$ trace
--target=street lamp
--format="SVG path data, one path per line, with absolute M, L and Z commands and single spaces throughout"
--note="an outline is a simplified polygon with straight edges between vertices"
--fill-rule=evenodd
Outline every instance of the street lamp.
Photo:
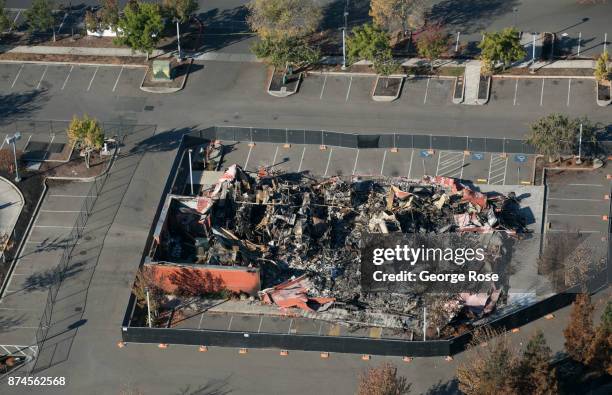
M 344 12 L 343 14 L 344 18 L 344 26 L 342 30 L 342 38 L 343 62 L 341 68 L 343 70 L 345 70 L 347 66 L 346 65 L 346 32 L 348 23 L 347 22 L 348 14 L 349 0 L 346 0 Z
M 15 163 L 15 170 L 16 176 L 14 180 L 16 182 L 20 182 L 21 180 L 18 170 L 18 164 L 16 154 L 16 148 L 15 146 L 17 141 L 21 139 L 21 134 L 20 132 L 16 132 L 13 136 L 6 136 L 5 138 L 5 142 L 12 145 Z
M 147 287 L 144 288 L 146 294 L 147 304 L 148 323 L 150 328 L 152 327 L 151 316 L 150 304 L 149 293 L 149 288 Z
M 180 35 L 179 18 L 176 18 L 175 21 L 176 21 L 177 37 L 178 55 L 178 60 L 180 61 L 182 58 L 180 42 Z

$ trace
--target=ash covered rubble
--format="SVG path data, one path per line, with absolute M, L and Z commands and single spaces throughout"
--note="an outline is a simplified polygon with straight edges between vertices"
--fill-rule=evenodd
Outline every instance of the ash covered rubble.
M 195 212 L 207 238 L 206 250 L 198 259 L 200 263 L 260 267 L 263 290 L 258 295 L 263 302 L 285 308 L 296 307 L 308 312 L 331 317 L 332 311 L 340 320 L 403 328 L 421 313 L 414 309 L 424 302 L 420 294 L 362 293 L 360 285 L 360 246 L 365 233 L 416 233 L 423 234 L 457 232 L 478 237 L 483 234 L 517 237 L 528 232 L 518 212 L 521 204 L 514 195 L 487 195 L 473 190 L 454 179 L 443 177 L 427 177 L 419 182 L 405 178 L 379 179 L 345 179 L 336 177 L 320 180 L 295 173 L 270 173 L 263 169 L 256 175 L 249 175 L 237 165 L 231 165 L 214 186 L 200 193 Z M 459 305 L 480 313 L 492 311 L 501 291 L 493 287 L 488 295 L 479 295 L 480 306 L 469 306 L 469 295 L 457 295 L 448 305 L 448 321 L 458 310 Z

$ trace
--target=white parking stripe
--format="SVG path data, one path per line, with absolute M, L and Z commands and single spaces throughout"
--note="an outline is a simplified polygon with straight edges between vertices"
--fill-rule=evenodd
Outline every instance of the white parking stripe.
M 76 195 L 58 194 L 51 194 L 50 197 L 65 197 L 76 198 L 80 198 L 95 197 L 92 195 Z
M 35 89 L 40 89 L 40 86 L 42 82 L 43 81 L 48 69 L 48 65 L 46 65 L 44 69 L 43 73 L 37 85 L 37 88 Z
M 518 85 L 519 79 L 518 78 L 516 79 L 515 90 L 514 95 L 513 106 L 516 106 L 517 98 L 518 89 Z
M 548 200 L 570 201 L 595 201 L 600 202 L 598 201 L 603 201 L 603 199 L 596 199 L 578 198 L 562 198 L 548 197 Z
M 247 169 L 247 167 L 250 157 L 252 150 L 253 147 L 251 145 L 249 148 L 249 152 L 248 152 L 244 167 L 244 169 Z
M 322 99 L 324 92 L 325 87 L 327 78 L 327 75 L 325 75 L 324 80 L 321 91 L 320 95 L 320 99 Z
M 357 163 L 358 163 L 359 153 L 360 152 L 358 148 L 357 152 L 352 173 L 352 175 L 355 175 Z
M 64 90 L 65 87 L 73 70 L 74 66 L 75 65 L 71 65 L 68 75 L 67 75 L 65 80 L 61 88 L 61 90 Z
M 593 230 L 578 230 L 575 232 L 580 233 L 602 233 L 601 231 Z M 569 231 L 566 229 L 550 229 L 546 231 L 549 232 L 557 232 L 561 233 L 561 232 L 565 233 Z
M 353 77 L 351 75 L 349 85 L 346 96 L 346 100 L 344 101 L 348 102 L 351 89 Z
M 540 102 L 540 106 L 544 105 L 543 104 L 543 98 L 544 90 L 545 80 L 543 77 L 542 82 L 541 93 Z
M 566 103 L 569 108 L 570 105 L 570 99 L 571 89 L 571 85 L 572 79 L 570 78 L 568 82 L 568 90 L 567 99 L 567 103 Z
M 41 208 L 40 212 L 57 213 L 78 213 L 81 211 L 79 210 L 42 210 Z
M 387 154 L 387 150 L 385 150 L 383 156 L 381 168 L 380 175 L 383 175 L 385 163 Z
M 33 227 L 42 228 L 55 228 L 68 229 L 72 229 L 76 226 L 68 226 L 50 225 L 33 225 Z M 85 228 L 83 227 L 78 227 L 81 228 Z
M 414 153 L 414 149 L 411 150 L 410 165 L 409 163 L 408 177 L 410 180 L 411 174 L 412 165 Z
M 122 66 L 120 70 L 120 73 L 119 73 L 113 88 L 112 91 L 115 92 L 117 86 L 121 76 L 122 72 L 124 68 L 124 66 Z
M 603 215 L 595 214 L 576 214 L 558 213 L 550 213 L 547 215 L 552 216 L 562 216 L 581 217 L 600 217 Z
M 600 184 L 596 184 L 580 183 L 571 183 L 573 184 L 568 184 L 566 185 L 573 186 L 588 186 L 600 187 L 604 186 Z
M 24 66 L 24 64 L 22 64 L 11 86 L 12 89 L 14 87 L 16 82 L 19 77 Z
M 276 160 L 279 148 L 277 144 L 276 148 L 272 163 L 272 167 L 273 166 L 276 164 Z
M 332 154 L 333 148 L 334 147 L 330 148 L 330 152 L 329 154 L 327 163 L 325 171 L 324 176 L 327 176 L 328 171 Z
M 423 103 L 426 104 L 427 100 L 428 92 L 429 85 L 431 78 L 428 78 L 427 80 L 426 89 L 424 97 L 424 99 Z
M 300 161 L 298 169 L 298 172 L 300 172 L 302 167 L 304 156 L 305 156 L 306 146 L 304 146 Z
M 96 75 L 99 68 L 99 66 L 96 66 L 96 68 L 88 86 L 87 91 L 89 91 L 91 87 Z

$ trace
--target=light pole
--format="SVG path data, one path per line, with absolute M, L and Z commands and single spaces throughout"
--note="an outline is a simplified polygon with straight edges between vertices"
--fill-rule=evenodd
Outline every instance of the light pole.
M 153 327 L 152 326 L 151 317 L 150 303 L 149 294 L 149 288 L 147 287 L 144 288 L 146 295 L 147 303 L 148 321 L 149 328 Z
M 348 23 L 347 21 L 349 13 L 348 14 L 349 0 L 346 0 L 344 12 L 343 14 L 344 18 L 344 26 L 342 30 L 342 42 L 343 58 L 343 62 L 341 68 L 343 70 L 345 70 L 347 66 L 346 65 L 346 32 Z
M 21 181 L 18 170 L 18 164 L 16 154 L 16 141 L 20 140 L 21 138 L 21 134 L 20 132 L 16 132 L 13 136 L 6 136 L 5 141 L 7 144 L 11 144 L 13 148 L 14 159 L 15 163 L 15 171 L 16 175 L 14 181 L 17 183 Z
M 583 125 L 582 123 L 580 124 L 579 137 L 578 157 L 576 161 L 576 164 L 581 164 L 581 146 L 583 129 Z
M 189 165 L 190 181 L 191 195 L 195 194 L 194 193 L 193 184 L 193 180 L 192 161 L 192 149 L 190 149 L 188 150 L 189 160 Z
M 180 42 L 180 33 L 179 20 L 180 19 L 176 18 L 177 40 L 178 50 L 178 59 L 181 60 L 182 58 Z

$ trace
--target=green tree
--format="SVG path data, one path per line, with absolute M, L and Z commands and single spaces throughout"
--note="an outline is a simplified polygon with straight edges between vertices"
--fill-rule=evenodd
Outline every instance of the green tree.
M 594 75 L 597 80 L 601 82 L 607 82 L 610 78 L 610 70 L 608 66 L 609 58 L 608 52 L 604 51 L 598 58 L 595 66 Z
M 446 50 L 448 46 L 448 38 L 446 34 L 439 30 L 429 30 L 420 34 L 417 40 L 417 48 L 420 56 L 429 60 L 432 71 L 434 68 L 434 61 L 440 57 Z
M 6 14 L 5 7 L 5 2 L 4 0 L 0 0 L 0 34 L 6 31 L 12 27 L 12 23 Z
M 32 32 L 36 31 L 39 32 L 45 32 L 53 28 L 53 38 L 55 42 L 54 18 L 53 13 L 53 2 L 50 0 L 34 0 L 30 8 L 26 10 L 25 17 L 28 25 L 28 29 Z
M 589 295 L 585 293 L 578 294 L 572 306 L 568 326 L 564 329 L 565 345 L 566 351 L 572 359 L 581 363 L 585 363 L 590 344 L 594 336 L 593 321 L 592 317 L 594 309 Z
M 351 34 L 348 36 L 346 44 L 348 61 L 351 63 L 361 60 L 367 60 L 373 62 L 378 58 L 384 59 L 391 54 L 390 39 L 388 34 L 379 27 L 371 24 L 364 24 L 353 29 Z
M 67 134 L 69 142 L 84 155 L 86 167 L 90 168 L 90 157 L 92 152 L 99 150 L 102 148 L 104 141 L 104 134 L 100 124 L 96 119 L 88 117 L 85 113 L 82 119 L 74 116 L 67 130 Z
M 553 113 L 538 120 L 530 126 L 530 131 L 527 137 L 527 142 L 535 147 L 538 153 L 547 156 L 551 162 L 560 159 L 561 155 L 576 152 L 578 147 L 578 135 L 581 123 L 583 127 L 582 144 L 593 143 L 596 141 L 596 134 L 597 126 L 593 124 L 586 118 L 581 118 L 571 119 L 565 115 L 557 113 Z M 583 144 L 583 149 L 589 147 Z
M 518 393 L 524 394 L 545 395 L 553 395 L 557 394 L 557 383 L 556 372 L 552 367 L 550 363 L 552 356 L 552 352 L 546 343 L 543 332 L 539 329 L 530 339 L 525 348 L 521 357 L 518 362 L 514 386 Z
M 484 38 L 479 45 L 481 52 L 481 58 L 484 62 L 495 66 L 496 63 L 501 62 L 503 70 L 513 62 L 521 60 L 526 56 L 526 52 L 520 42 L 519 32 L 514 28 L 506 28 L 500 32 L 484 33 Z
M 407 381 L 405 377 L 399 376 L 397 374 L 397 368 L 390 363 L 384 363 L 379 366 L 374 368 L 370 368 L 364 373 L 360 375 L 360 379 L 357 391 L 357 395 L 404 395 L 409 393 L 411 385 Z
M 118 22 L 118 35 L 115 40 L 116 43 L 129 46 L 134 51 L 140 51 L 146 53 L 147 60 L 158 42 L 164 26 L 162 18 L 161 9 L 158 4 L 144 3 L 132 1 L 126 5 L 123 15 Z
M 298 67 L 302 67 L 316 63 L 320 60 L 321 55 L 319 50 L 309 45 L 304 38 L 288 37 L 279 37 L 275 38 L 269 37 L 265 37 L 253 45 L 251 49 L 256 56 L 261 59 L 265 59 L 267 63 L 271 64 L 278 69 L 282 69 L 287 66 Z
M 314 0 L 251 0 L 247 6 L 249 13 L 247 21 L 252 30 L 256 31 L 260 38 L 264 38 L 271 37 L 276 38 L 285 36 L 290 37 L 300 37 L 312 33 L 318 28 L 322 18 L 322 12 L 321 7 Z
M 415 29 L 423 26 L 426 8 L 424 0 L 371 0 L 369 14 L 373 19 L 374 23 L 379 26 L 390 32 L 401 29 L 404 34 L 409 29 Z

